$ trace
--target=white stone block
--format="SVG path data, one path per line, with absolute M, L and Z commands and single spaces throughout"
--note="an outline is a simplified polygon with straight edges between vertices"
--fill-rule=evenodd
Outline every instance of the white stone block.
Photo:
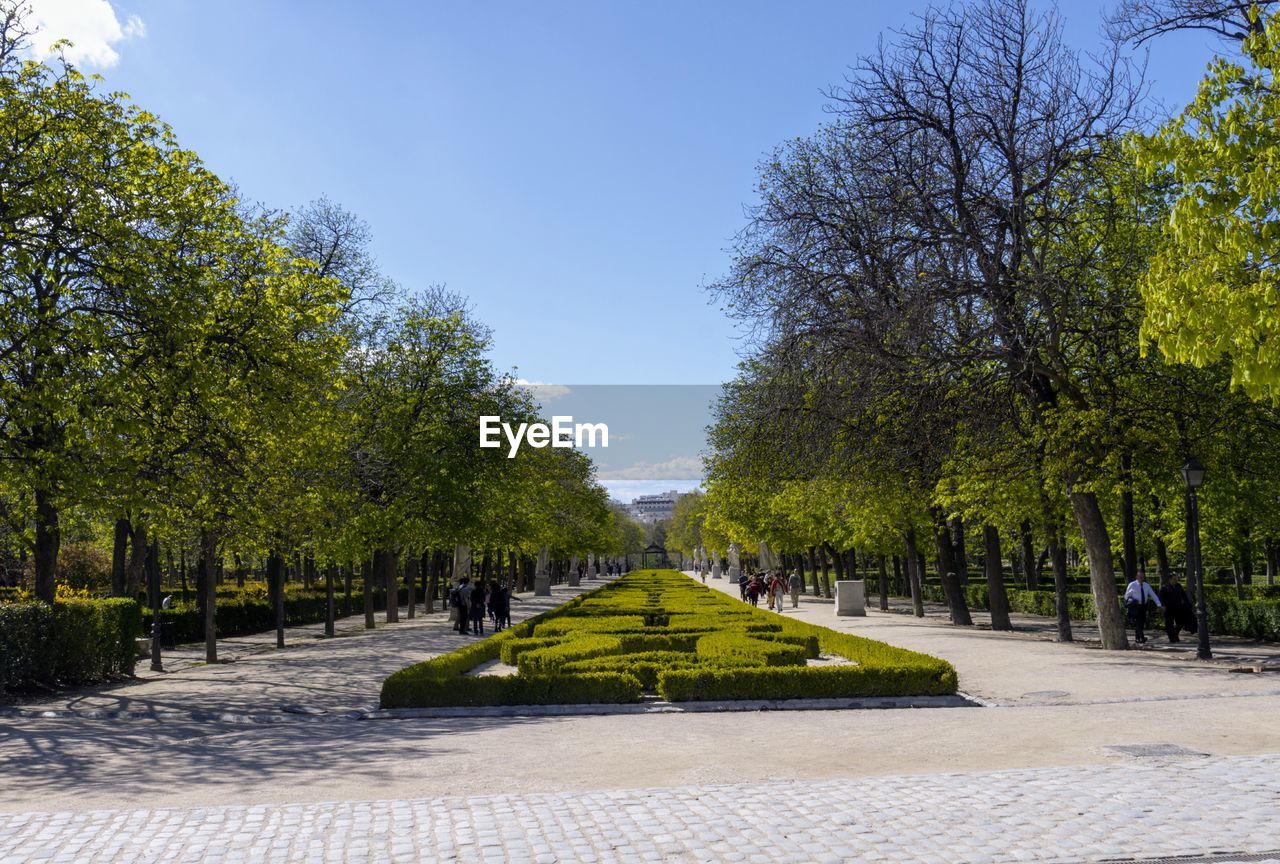
M 837 580 L 836 585 L 836 594 L 835 615 L 840 616 L 866 616 L 866 603 L 865 582 L 861 580 Z

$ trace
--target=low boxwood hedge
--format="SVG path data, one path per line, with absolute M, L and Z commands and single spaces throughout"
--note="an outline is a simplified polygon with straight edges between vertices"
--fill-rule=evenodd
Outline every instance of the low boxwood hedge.
M 20 691 L 66 684 L 80 685 L 109 680 L 132 674 L 137 655 L 137 640 L 142 634 L 141 614 L 137 603 L 124 597 L 100 600 L 74 600 L 59 602 L 51 606 L 40 602 L 0 604 L 0 683 L 5 691 Z
M 956 671 L 943 660 L 749 607 L 671 571 L 637 571 L 505 632 L 395 673 L 384 682 L 381 703 L 386 708 L 636 701 L 647 690 L 669 699 L 778 699 L 826 696 L 931 695 L 956 692 Z M 465 673 L 494 658 L 517 667 L 516 676 L 470 676 Z M 806 662 L 823 652 L 849 658 L 851 665 L 811 668 Z
M 906 663 L 899 665 L 882 664 L 820 667 L 798 666 L 776 666 L 743 668 L 701 667 L 694 669 L 669 669 L 658 676 L 657 690 L 667 701 L 822 698 L 955 694 L 957 684 L 955 670 L 948 665 Z

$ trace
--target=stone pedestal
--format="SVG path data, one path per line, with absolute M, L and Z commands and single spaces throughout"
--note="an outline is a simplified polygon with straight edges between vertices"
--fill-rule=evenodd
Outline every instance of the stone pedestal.
M 534 582 L 534 596 L 551 596 L 549 548 L 543 543 L 539 553 Z
M 713 580 L 722 578 L 721 566 L 718 559 L 714 561 L 711 570 Z
M 840 616 L 866 616 L 866 605 L 865 582 L 861 580 L 836 580 L 835 615 Z
M 580 576 L 577 569 L 571 569 L 568 574 L 568 585 L 571 587 L 580 587 Z

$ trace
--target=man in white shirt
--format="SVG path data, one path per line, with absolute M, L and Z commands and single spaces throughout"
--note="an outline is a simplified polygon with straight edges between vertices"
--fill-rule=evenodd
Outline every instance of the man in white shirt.
M 1144 633 L 1146 620 L 1146 603 L 1153 600 L 1158 608 L 1162 605 L 1154 589 L 1146 581 L 1144 572 L 1138 570 L 1135 580 L 1129 583 L 1124 594 L 1124 603 L 1135 623 L 1135 643 L 1140 644 L 1145 644 L 1147 640 Z

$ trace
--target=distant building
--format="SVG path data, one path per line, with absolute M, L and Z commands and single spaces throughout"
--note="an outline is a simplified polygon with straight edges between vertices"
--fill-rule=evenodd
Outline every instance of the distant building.
M 668 519 L 672 517 L 679 494 L 675 489 L 668 492 L 651 495 L 643 495 L 633 499 L 629 509 L 632 516 L 639 521 L 646 523 L 654 523 Z

